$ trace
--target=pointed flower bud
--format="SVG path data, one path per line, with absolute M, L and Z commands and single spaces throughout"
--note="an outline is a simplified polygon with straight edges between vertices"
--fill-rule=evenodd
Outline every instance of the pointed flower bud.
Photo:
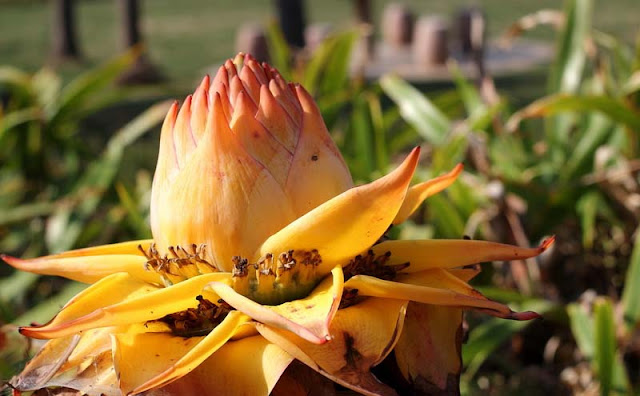
M 233 61 L 227 60 L 212 81 L 206 76 L 195 93 L 187 98 L 179 109 L 175 103 L 166 117 L 161 134 L 160 152 L 152 189 L 151 218 L 152 233 L 159 252 L 167 253 L 170 246 L 207 245 L 206 258 L 220 270 L 230 270 L 233 256 L 250 257 L 269 236 L 322 203 L 352 187 L 351 176 L 338 150 L 330 137 L 313 99 L 305 89 L 298 85 L 286 82 L 278 72 L 267 64 L 261 64 L 248 55 L 240 55 Z

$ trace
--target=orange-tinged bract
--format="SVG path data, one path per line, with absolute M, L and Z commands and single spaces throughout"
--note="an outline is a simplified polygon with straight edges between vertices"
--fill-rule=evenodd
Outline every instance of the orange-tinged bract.
M 330 137 L 313 99 L 301 86 L 285 82 L 276 70 L 249 57 L 238 56 L 235 63 L 229 60 L 219 70 L 213 81 L 205 77 L 195 93 L 187 98 L 180 109 L 175 104 L 167 116 L 162 129 L 160 153 L 153 185 L 151 212 L 151 224 L 154 240 L 159 251 L 166 251 L 170 245 L 207 244 L 207 258 L 221 270 L 230 270 L 233 256 L 250 257 L 265 239 L 308 211 L 352 187 L 351 176 L 339 152 Z
M 536 257 L 552 244 L 552 237 L 536 248 L 522 248 L 490 242 L 460 240 L 398 241 L 382 239 L 390 225 L 404 222 L 427 197 L 451 185 L 462 171 L 461 164 L 446 174 L 410 187 L 421 151 L 416 147 L 396 169 L 372 183 L 354 187 L 342 157 L 331 140 L 314 101 L 301 86 L 285 82 L 274 68 L 243 55 L 225 63 L 212 81 L 206 76 L 194 94 L 170 109 L 162 129 L 159 157 L 152 188 L 151 221 L 153 239 L 83 249 L 29 260 L 3 256 L 4 261 L 21 270 L 64 277 L 92 284 L 66 304 L 58 315 L 45 325 L 20 328 L 22 335 L 50 340 L 11 383 L 17 392 L 56 387 L 76 389 L 80 394 L 117 396 L 122 394 L 177 395 L 265 395 L 271 392 L 294 359 L 339 384 L 366 395 L 395 395 L 392 384 L 382 384 L 370 370 L 394 352 L 398 370 L 411 388 L 425 392 L 455 393 L 461 368 L 460 341 L 462 309 L 474 309 L 502 318 L 525 320 L 537 317 L 533 312 L 514 313 L 505 305 L 489 300 L 467 283 L 480 269 L 470 265 L 489 260 L 508 260 Z

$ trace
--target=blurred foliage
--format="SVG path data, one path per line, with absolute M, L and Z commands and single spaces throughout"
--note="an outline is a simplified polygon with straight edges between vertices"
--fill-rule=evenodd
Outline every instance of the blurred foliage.
M 267 32 L 273 65 L 287 78 L 301 83 L 312 93 L 357 182 L 367 182 L 388 171 L 410 146 L 421 144 L 426 154 L 415 176 L 420 182 L 450 170 L 459 162 L 467 167 L 459 180 L 441 194 L 429 198 L 427 208 L 390 233 L 401 238 L 482 238 L 529 246 L 550 234 L 558 234 L 556 248 L 536 260 L 515 261 L 510 267 L 488 266 L 477 282 L 485 295 L 510 304 L 514 309 L 535 310 L 544 315 L 552 327 L 535 346 L 547 364 L 546 349 L 553 342 L 564 342 L 572 352 L 570 358 L 551 357 L 557 378 L 562 375 L 563 389 L 576 393 L 624 394 L 639 390 L 639 375 L 631 373 L 629 361 L 640 361 L 640 228 L 640 189 L 638 181 L 640 141 L 640 40 L 635 49 L 592 27 L 593 0 L 568 0 L 563 13 L 544 13 L 553 18 L 533 18 L 540 23 L 552 21 L 558 29 L 556 52 L 545 96 L 516 109 L 496 91 L 490 76 L 480 76 L 478 84 L 470 83 L 454 63 L 450 67 L 456 91 L 430 96 L 396 76 L 388 75 L 371 84 L 352 74 L 351 56 L 362 37 L 356 29 L 330 35 L 312 52 L 292 53 L 275 26 Z M 114 134 L 100 153 L 78 139 L 83 117 L 123 97 L 108 86 L 136 55 L 127 54 L 63 86 L 55 73 L 45 70 L 29 75 L 12 68 L 0 68 L 0 188 L 0 251 L 29 256 L 111 241 L 124 227 L 132 238 L 148 236 L 146 212 L 151 177 L 142 175 L 131 190 L 115 178 L 125 149 L 163 118 L 167 104 L 155 105 Z M 461 376 L 464 393 L 487 392 L 487 385 L 479 385 L 479 378 L 492 378 L 494 367 L 509 367 L 512 374 L 525 366 L 512 355 L 495 353 L 540 323 L 481 318 L 468 314 L 472 329 L 462 355 L 466 370 Z M 62 302 L 77 291 L 78 284 L 66 284 L 56 298 L 36 301 L 28 293 L 36 287 L 58 289 L 62 284 L 42 284 L 31 274 L 16 273 L 0 280 L 0 320 L 24 323 L 50 318 Z M 586 385 L 570 379 L 585 368 L 596 381 Z M 0 364 L 0 376 L 7 377 L 15 368 Z M 52 290 L 40 290 L 34 295 L 50 297 Z M 41 303 L 27 312 L 20 308 Z M 522 344 L 534 341 L 521 337 Z
M 514 285 L 523 295 L 531 295 L 525 301 L 517 302 L 507 296 L 495 296 L 516 305 L 544 302 L 541 298 L 560 297 L 575 299 L 584 288 L 571 288 L 572 281 L 550 285 L 546 282 L 552 267 L 565 265 L 570 260 L 584 261 L 583 255 L 596 257 L 596 272 L 612 277 L 597 292 L 608 296 L 598 297 L 586 308 L 576 304 L 567 305 L 568 315 L 556 316 L 560 323 L 569 324 L 583 358 L 590 362 L 592 375 L 599 380 L 599 394 L 627 394 L 633 390 L 622 357 L 623 353 L 637 359 L 639 313 L 637 308 L 640 249 L 637 244 L 629 263 L 628 251 L 640 217 L 638 171 L 640 116 L 638 89 L 640 46 L 631 49 L 614 38 L 591 27 L 592 0 L 569 0 L 566 4 L 558 35 L 556 56 L 549 75 L 548 95 L 513 111 L 504 97 L 498 96 L 489 77 L 483 75 L 478 88 L 465 80 L 453 64 L 452 72 L 466 116 L 461 119 L 438 108 L 437 103 L 395 76 L 384 76 L 381 81 L 382 88 L 397 105 L 404 120 L 430 145 L 430 170 L 437 174 L 451 168 L 456 161 L 466 161 L 468 172 L 444 194 L 430 198 L 425 219 L 415 219 L 426 234 L 444 237 L 476 236 L 476 229 L 481 237 L 526 245 L 552 233 L 560 234 L 555 251 L 523 266 L 515 262 L 509 274 L 500 277 L 505 285 Z M 463 389 L 473 393 L 472 381 L 479 368 L 504 341 L 532 323 L 510 323 L 488 320 L 472 330 L 463 356 L 467 366 Z M 567 235 L 567 229 L 577 229 L 578 235 Z M 562 306 L 552 304 L 540 312 Z M 624 320 L 613 313 L 624 311 Z M 624 272 L 628 265 L 628 274 L 624 283 Z M 570 391 L 580 392 L 579 385 Z
M 166 114 L 168 103 L 156 104 L 107 138 L 84 133 L 81 123 L 85 118 L 122 99 L 129 92 L 112 87 L 116 78 L 133 63 L 138 55 L 137 50 L 133 50 L 63 85 L 59 76 L 46 68 L 31 75 L 11 67 L 0 67 L 0 252 L 25 257 L 32 257 L 88 245 L 111 242 L 124 230 L 132 237 L 148 236 L 138 225 L 141 207 L 146 207 L 145 196 L 150 188 L 150 183 L 139 183 L 133 194 L 120 185 L 116 193 L 113 184 L 125 150 L 141 136 L 156 127 Z M 42 322 L 51 318 L 68 299 L 84 286 L 55 279 L 41 281 L 38 275 L 19 272 L 7 272 L 9 267 L 3 266 L 0 273 L 6 277 L 0 279 L 0 323 L 28 324 L 33 321 Z M 0 350 L 8 365 L 0 367 L 0 377 L 6 378 L 16 371 L 6 353 L 16 356 L 16 350 Z

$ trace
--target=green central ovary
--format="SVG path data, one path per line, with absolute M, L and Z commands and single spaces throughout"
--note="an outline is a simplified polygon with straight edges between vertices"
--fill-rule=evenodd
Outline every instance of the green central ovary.
M 235 264 L 233 274 L 233 287 L 239 293 L 263 305 L 277 305 L 307 296 L 319 281 L 315 270 L 321 261 L 319 254 L 315 250 L 310 252 L 304 251 L 290 251 L 280 254 L 276 259 L 269 253 L 255 264 L 248 264 L 244 259 L 234 258 Z

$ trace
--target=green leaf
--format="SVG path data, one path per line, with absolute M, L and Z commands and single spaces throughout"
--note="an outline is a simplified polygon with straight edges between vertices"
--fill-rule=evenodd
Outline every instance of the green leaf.
M 528 322 L 520 321 L 507 321 L 495 318 L 491 318 L 481 325 L 471 331 L 467 342 L 462 351 L 463 364 L 465 368 L 463 376 L 466 381 L 471 380 L 484 361 L 492 354 L 494 350 L 528 325 Z
M 595 228 L 599 205 L 603 204 L 603 200 L 599 192 L 595 191 L 591 191 L 581 196 L 576 203 L 576 209 L 580 218 L 582 231 L 582 242 L 585 248 L 589 249 L 593 246 L 596 230 Z
M 486 111 L 486 106 L 479 92 L 475 86 L 468 82 L 462 73 L 459 67 L 456 63 L 452 62 L 450 65 L 449 69 L 456 85 L 456 89 L 462 100 L 468 115 L 471 117 L 478 113 Z
M 0 142 L 1 142 L 5 134 L 18 126 L 27 122 L 39 120 L 42 116 L 41 111 L 36 107 L 29 107 L 19 110 L 13 111 L 3 115 L 0 112 Z
M 140 55 L 141 47 L 135 47 L 98 68 L 91 70 L 76 78 L 62 89 L 56 109 L 50 113 L 50 124 L 55 124 L 62 121 L 71 114 L 78 111 L 82 111 L 85 106 L 89 104 L 91 97 L 97 94 L 105 87 L 114 82 L 116 78 L 124 72 L 127 68 L 131 66 Z
M 365 97 L 369 107 L 369 113 L 371 117 L 372 132 L 374 141 L 375 162 L 377 170 L 382 171 L 386 170 L 389 165 L 389 157 L 392 153 L 388 153 L 388 146 L 386 139 L 386 133 L 385 122 L 379 95 L 375 94 L 372 92 L 367 92 Z
M 321 89 L 322 94 L 338 92 L 343 90 L 349 79 L 349 69 L 351 60 L 351 56 L 354 45 L 359 36 L 358 32 L 354 30 L 349 30 L 328 39 L 324 42 L 330 42 L 332 48 L 325 62 L 324 70 L 322 74 Z
M 577 346 L 584 357 L 590 361 L 593 357 L 595 348 L 594 346 L 593 321 L 586 311 L 580 304 L 572 303 L 567 306 L 567 313 L 569 317 L 571 330 L 576 341 Z
M 353 148 L 355 156 L 356 173 L 354 177 L 359 180 L 367 180 L 371 174 L 375 169 L 375 159 L 373 129 L 368 102 L 360 95 L 353 103 L 351 128 L 353 135 Z
M 380 83 L 384 91 L 399 107 L 401 115 L 409 124 L 413 126 L 420 135 L 429 142 L 435 145 L 439 145 L 444 143 L 445 139 L 452 127 L 450 120 L 430 101 L 420 92 L 408 83 L 397 77 L 392 75 L 386 75 L 381 78 Z
M 28 311 L 14 320 L 13 324 L 24 326 L 33 323 L 45 323 L 52 319 L 69 300 L 81 291 L 85 289 L 88 285 L 76 282 L 72 282 L 67 285 L 57 294 L 49 298 Z
M 17 68 L 9 66 L 0 66 L 0 88 L 4 85 L 9 86 L 12 90 L 16 91 L 23 96 L 32 96 L 33 94 L 32 90 L 31 75 Z
M 592 169 L 596 151 L 606 140 L 610 136 L 612 127 L 612 122 L 609 118 L 597 113 L 591 113 L 587 118 L 587 125 L 576 138 L 577 142 L 574 147 L 565 166 L 560 169 L 560 179 L 565 183 L 574 181 L 587 171 Z
M 580 87 L 587 56 L 585 46 L 590 33 L 592 6 L 592 0 L 567 0 L 565 8 L 565 24 L 559 38 L 555 60 L 550 72 L 549 93 L 577 93 Z M 565 158 L 561 153 L 569 143 L 570 130 L 575 121 L 573 115 L 563 114 L 546 121 L 546 131 L 552 156 L 556 157 L 559 162 L 564 162 Z
M 437 194 L 436 195 L 429 197 L 428 208 L 430 223 L 434 225 L 436 229 L 436 233 L 438 237 L 451 238 L 459 238 L 464 234 L 465 224 L 464 220 L 454 205 L 450 202 L 444 194 Z
M 37 202 L 33 203 L 25 204 L 11 208 L 11 210 L 4 210 L 0 211 L 0 225 L 6 225 L 12 223 L 22 222 L 30 219 L 36 217 L 47 215 L 55 211 L 59 205 L 55 202 Z
M 21 271 L 15 271 L 13 274 L 7 277 L 0 279 L 0 301 L 5 302 L 16 299 L 25 295 L 30 286 L 39 278 L 40 275 Z
M 622 88 L 622 93 L 625 95 L 629 95 L 634 93 L 640 90 L 640 71 L 635 71 L 624 84 Z
M 162 121 L 170 105 L 170 101 L 165 101 L 151 107 L 126 125 L 113 136 L 109 141 L 106 149 L 98 160 L 90 164 L 84 175 L 77 183 L 72 191 L 73 201 L 80 201 L 79 205 L 72 210 L 68 205 L 61 206 L 50 220 L 46 235 L 48 248 L 53 252 L 67 250 L 73 247 L 87 221 L 94 212 L 107 189 L 111 185 L 116 174 L 125 148 Z
M 529 105 L 513 114 L 506 124 L 506 128 L 511 131 L 515 131 L 522 120 L 527 118 L 544 117 L 565 112 L 582 112 L 595 111 L 605 115 L 614 121 L 624 124 L 633 130 L 640 130 L 640 115 L 634 112 L 620 102 L 607 96 L 580 96 L 564 94 L 551 95 L 535 101 Z
M 624 311 L 624 320 L 629 331 L 636 327 L 640 321 L 640 227 L 636 229 L 636 234 L 631 257 L 625 279 L 624 289 L 622 295 L 622 303 Z
M 315 50 L 311 58 L 303 70 L 303 75 L 300 79 L 304 87 L 316 96 L 321 95 L 334 94 L 344 89 L 348 76 L 352 48 L 358 36 L 357 32 L 353 30 L 347 30 L 347 31 L 331 36 L 324 40 Z
M 119 198 L 122 205 L 126 211 L 130 222 L 136 231 L 136 234 L 141 236 L 148 237 L 149 235 L 149 227 L 148 225 L 142 216 L 133 198 L 122 183 L 117 183 L 115 187 Z
M 431 164 L 429 168 L 434 174 L 438 174 L 449 171 L 457 164 L 463 161 L 469 145 L 469 139 L 465 133 L 456 133 L 448 136 L 444 143 L 433 150 Z
M 510 321 L 498 318 L 492 318 L 471 330 L 468 340 L 462 349 L 462 358 L 465 371 L 462 376 L 462 381 L 468 382 L 473 378 L 477 371 L 485 360 L 490 357 L 497 348 L 509 339 L 516 333 L 529 325 L 532 321 Z M 531 310 L 543 314 L 551 310 L 554 306 L 547 301 L 530 299 L 520 304 L 511 304 L 518 306 L 514 309 L 523 310 Z
M 552 66 L 550 74 L 550 92 L 553 93 L 557 92 L 574 93 L 579 89 L 582 74 L 586 60 L 585 44 L 590 32 L 592 8 L 592 0 L 567 0 L 565 4 L 565 13 L 566 19 L 564 28 L 559 37 L 557 51 L 554 64 Z
M 599 298 L 594 305 L 594 362 L 600 383 L 600 394 L 605 396 L 610 394 L 612 387 L 613 367 L 615 359 L 616 349 L 615 325 L 613 315 L 613 309 L 611 301 L 605 298 Z
M 32 78 L 32 88 L 36 96 L 38 103 L 42 108 L 47 120 L 52 113 L 57 108 L 62 84 L 62 80 L 60 76 L 55 73 L 52 69 L 45 67 L 34 74 Z

